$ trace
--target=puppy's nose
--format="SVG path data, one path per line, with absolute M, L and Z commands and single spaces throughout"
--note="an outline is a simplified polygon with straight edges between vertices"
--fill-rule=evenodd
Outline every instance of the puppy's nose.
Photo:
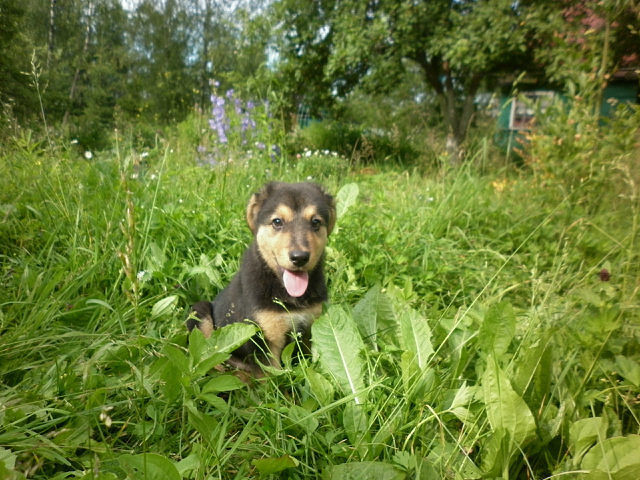
M 310 255 L 309 251 L 294 250 L 289 253 L 289 257 L 292 263 L 296 266 L 300 267 L 304 265 L 309 261 Z

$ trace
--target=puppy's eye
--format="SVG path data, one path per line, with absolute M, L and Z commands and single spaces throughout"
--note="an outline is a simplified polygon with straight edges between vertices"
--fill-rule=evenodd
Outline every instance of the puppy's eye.
M 282 228 L 284 224 L 282 219 L 278 218 L 274 218 L 271 223 L 272 223 L 272 226 L 276 229 L 280 229 Z
M 322 224 L 322 222 L 321 220 L 317 218 L 313 218 L 311 221 L 311 225 L 314 230 L 319 230 Z

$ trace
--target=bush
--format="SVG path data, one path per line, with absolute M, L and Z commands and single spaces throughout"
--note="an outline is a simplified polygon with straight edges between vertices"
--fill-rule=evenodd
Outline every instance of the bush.
M 612 118 L 602 118 L 594 113 L 591 104 L 578 96 L 574 96 L 569 105 L 558 99 L 539 119 L 537 126 L 526 138 L 526 146 L 524 150 L 524 161 L 531 168 L 540 184 L 560 188 L 564 194 L 570 194 L 580 189 L 582 199 L 596 205 L 602 195 L 608 192 L 617 195 L 617 186 L 623 182 L 625 177 L 637 168 L 628 171 L 624 166 L 629 164 L 629 159 L 638 158 L 640 147 L 638 131 L 640 127 L 640 107 L 620 104 Z
M 390 132 L 379 130 L 371 130 L 331 120 L 313 121 L 307 126 L 297 131 L 291 136 L 287 146 L 290 153 L 298 153 L 305 149 L 322 151 L 327 150 L 343 155 L 357 162 L 369 163 L 374 162 L 388 162 L 409 163 L 417 158 L 418 152 L 397 132 Z

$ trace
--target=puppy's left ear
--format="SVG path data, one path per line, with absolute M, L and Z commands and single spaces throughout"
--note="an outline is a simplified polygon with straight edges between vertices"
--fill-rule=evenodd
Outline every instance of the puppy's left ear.
M 257 227 L 257 217 L 262 206 L 274 187 L 274 183 L 272 182 L 267 184 L 258 192 L 252 195 L 248 203 L 246 211 L 246 221 L 252 233 L 255 234 Z

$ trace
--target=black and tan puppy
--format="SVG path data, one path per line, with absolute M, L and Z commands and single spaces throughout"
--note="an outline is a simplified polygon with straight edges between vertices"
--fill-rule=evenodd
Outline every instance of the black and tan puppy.
M 190 331 L 196 326 L 208 337 L 214 329 L 236 322 L 253 322 L 259 326 L 262 333 L 235 350 L 229 362 L 233 366 L 260 376 L 259 362 L 279 368 L 281 351 L 295 334 L 304 341 L 309 337 L 311 324 L 322 312 L 322 303 L 327 300 L 327 290 L 323 269 L 324 251 L 328 236 L 335 225 L 336 213 L 334 199 L 316 184 L 271 182 L 251 197 L 246 210 L 246 220 L 255 238 L 245 253 L 239 270 L 230 283 L 212 302 L 200 301 L 192 307 L 193 315 L 186 322 Z

